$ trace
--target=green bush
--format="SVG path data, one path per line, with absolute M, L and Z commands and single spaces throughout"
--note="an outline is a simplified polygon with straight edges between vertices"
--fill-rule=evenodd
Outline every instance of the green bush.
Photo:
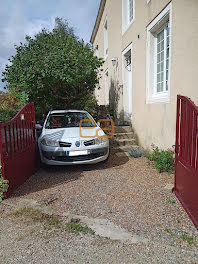
M 174 152 L 170 150 L 161 150 L 157 147 L 153 145 L 153 150 L 151 153 L 147 153 L 146 156 L 149 160 L 154 162 L 154 166 L 160 173 L 163 172 L 173 173 L 174 171 Z
M 0 169 L 0 202 L 1 202 L 3 197 L 3 193 L 7 191 L 8 187 L 8 181 L 3 179 L 2 176 L 1 171 L 1 167 Z
M 132 146 L 129 151 L 129 154 L 133 157 L 135 158 L 142 157 L 145 155 L 145 152 L 143 148 L 139 146 Z

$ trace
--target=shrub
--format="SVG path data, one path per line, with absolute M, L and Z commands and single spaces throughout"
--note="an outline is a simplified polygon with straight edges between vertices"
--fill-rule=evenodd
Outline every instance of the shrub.
M 1 202 L 3 197 L 3 193 L 7 191 L 8 187 L 8 181 L 3 179 L 2 176 L 1 171 L 1 167 L 0 169 L 0 202 Z
M 129 153 L 132 157 L 136 158 L 141 157 L 145 155 L 145 152 L 143 148 L 139 146 L 132 146 L 129 151 Z
M 154 166 L 160 173 L 163 172 L 173 173 L 174 171 L 174 152 L 171 150 L 161 150 L 157 147 L 153 145 L 152 147 L 153 149 L 152 153 L 147 153 L 146 156 L 149 160 L 154 162 Z

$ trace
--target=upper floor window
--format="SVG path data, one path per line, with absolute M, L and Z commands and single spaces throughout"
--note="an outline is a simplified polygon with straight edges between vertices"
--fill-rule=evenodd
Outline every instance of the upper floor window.
M 106 18 L 104 25 L 104 58 L 105 60 L 108 54 L 108 27 L 107 20 Z
M 122 29 L 123 33 L 125 32 L 130 25 L 134 21 L 135 15 L 135 0 L 122 0 Z

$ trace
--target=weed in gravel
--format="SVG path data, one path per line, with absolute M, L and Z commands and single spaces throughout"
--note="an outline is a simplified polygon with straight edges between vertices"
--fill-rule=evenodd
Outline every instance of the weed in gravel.
M 66 223 L 66 229 L 72 231 L 78 232 L 81 233 L 88 234 L 88 233 L 93 235 L 95 233 L 92 229 L 87 226 L 82 226 L 81 224 L 73 223 Z
M 13 216 L 18 217 L 23 217 L 32 218 L 30 219 L 37 221 L 41 221 L 42 223 L 43 219 L 43 216 L 41 212 L 40 210 L 39 212 L 39 210 L 27 207 L 23 208 L 21 208 L 17 210 L 13 213 Z
M 4 196 L 3 194 L 8 190 L 8 180 L 4 180 L 2 176 L 1 169 L 1 165 L 0 168 L 0 202 L 1 202 Z
M 60 228 L 61 226 L 61 224 L 58 218 L 52 218 L 50 219 L 49 219 L 48 223 L 51 227 L 52 226 L 56 228 Z
M 193 237 L 188 235 L 188 234 L 184 232 L 184 233 L 180 235 L 175 232 L 172 232 L 170 229 L 166 228 L 165 231 L 171 235 L 173 237 L 175 237 L 184 241 L 185 241 L 190 245 L 192 245 L 194 243 L 194 239 Z
M 61 226 L 60 220 L 57 217 L 48 215 L 47 214 L 43 214 L 40 210 L 26 207 L 24 208 L 19 209 L 13 213 L 11 214 L 15 217 L 18 218 L 22 218 L 26 220 L 26 223 L 30 223 L 29 224 L 33 222 L 34 223 L 44 223 L 47 227 L 51 226 L 50 227 L 60 228 Z
M 166 150 L 161 150 L 153 144 L 152 146 L 153 150 L 152 153 L 147 153 L 146 156 L 150 161 L 154 162 L 154 166 L 160 173 L 163 172 L 173 173 L 174 171 L 174 152 L 171 150 L 170 149 Z
M 168 200 L 168 203 L 172 205 L 176 204 L 175 203 L 175 201 L 173 200 Z
M 185 241 L 190 245 L 192 245 L 194 242 L 194 238 L 191 236 L 186 235 L 188 234 L 183 234 L 181 235 L 180 236 L 180 240 L 181 238 L 184 242 Z

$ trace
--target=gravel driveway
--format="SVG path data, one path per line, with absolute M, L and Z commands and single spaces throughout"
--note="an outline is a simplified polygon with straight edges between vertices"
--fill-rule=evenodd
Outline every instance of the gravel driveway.
M 146 158 L 133 159 L 123 154 L 112 154 L 107 162 L 95 165 L 67 167 L 56 167 L 45 169 L 41 169 L 29 179 L 1 206 L 4 211 L 2 213 L 0 229 L 0 263 L 146 263 L 198 263 L 198 251 L 197 232 L 187 215 L 171 191 L 166 189 L 167 184 L 173 184 L 173 176 L 165 173 L 159 174 L 148 162 Z M 6 212 L 10 212 L 8 204 L 13 205 L 24 198 L 36 201 L 41 205 L 50 205 L 59 216 L 68 213 L 89 218 L 104 219 L 108 220 L 113 224 L 126 230 L 133 234 L 147 239 L 148 243 L 132 243 L 113 240 L 95 235 L 77 234 L 58 230 L 49 232 L 40 228 L 34 228 L 33 234 L 30 227 L 12 220 Z

